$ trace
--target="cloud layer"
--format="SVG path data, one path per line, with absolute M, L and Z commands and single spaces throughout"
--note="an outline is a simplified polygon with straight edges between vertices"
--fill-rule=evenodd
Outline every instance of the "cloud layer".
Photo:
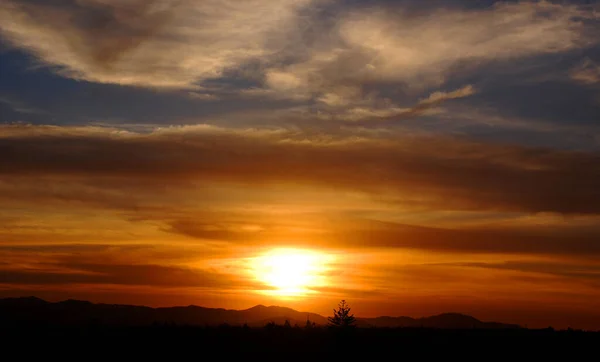
M 254 87 L 237 89 L 242 94 L 301 100 L 313 99 L 327 106 L 346 105 L 350 103 L 372 103 L 377 95 L 363 89 L 366 84 L 398 82 L 417 88 L 442 85 L 452 71 L 481 64 L 563 52 L 587 47 L 599 41 L 593 30 L 595 16 L 588 6 L 539 2 L 498 3 L 486 9 L 466 9 L 458 7 L 412 12 L 389 3 L 358 8 L 329 2 L 305 0 L 256 0 L 241 2 L 175 0 L 153 1 L 72 0 L 47 2 L 3 0 L 0 4 L 0 33 L 14 46 L 31 52 L 44 64 L 57 67 L 57 72 L 68 77 L 96 82 L 151 87 L 187 88 L 201 87 L 204 80 L 223 77 L 232 72 L 237 76 L 256 83 Z M 210 97 L 213 90 L 205 89 L 203 94 Z
M 569 214 L 600 214 L 599 170 L 600 158 L 597 154 L 495 144 L 487 144 L 447 137 L 404 137 L 393 133 L 383 137 L 366 137 L 356 133 L 334 137 L 286 130 L 230 130 L 206 126 L 167 128 L 147 134 L 128 133 L 110 129 L 22 126 L 3 126 L 0 141 L 2 162 L 0 173 L 3 177 L 49 175 L 177 180 L 194 180 L 208 182 L 227 182 L 250 185 L 271 184 L 302 184 L 355 190 L 385 197 L 391 202 L 422 205 L 426 207 L 450 210 L 488 210 L 534 212 L 553 212 Z

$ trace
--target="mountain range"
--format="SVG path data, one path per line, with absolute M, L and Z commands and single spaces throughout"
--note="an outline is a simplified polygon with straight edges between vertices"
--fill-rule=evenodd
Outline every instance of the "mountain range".
M 0 323 L 26 323 L 70 325 L 83 325 L 94 324 L 128 326 L 141 326 L 155 324 L 169 324 L 206 326 L 231 325 L 241 326 L 245 324 L 251 327 L 261 327 L 271 322 L 281 325 L 287 320 L 292 325 L 305 326 L 307 320 L 318 325 L 327 325 L 327 318 L 315 313 L 301 312 L 286 307 L 258 305 L 244 310 L 232 310 L 194 306 L 169 307 L 153 308 L 144 306 L 122 305 L 94 303 L 72 299 L 53 303 L 34 297 L 0 299 Z M 357 318 L 357 327 L 381 327 L 385 328 L 408 327 L 416 327 L 450 329 L 496 329 L 521 328 L 517 325 L 492 322 L 483 322 L 471 316 L 457 313 L 447 313 L 423 318 L 397 317 Z

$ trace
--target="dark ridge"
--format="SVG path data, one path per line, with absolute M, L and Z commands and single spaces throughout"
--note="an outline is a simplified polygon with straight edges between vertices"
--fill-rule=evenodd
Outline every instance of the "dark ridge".
M 193 305 L 185 306 L 153 308 L 144 306 L 109 304 L 97 304 L 85 301 L 71 299 L 53 303 L 34 297 L 0 299 L 0 324 L 40 323 L 54 325 L 87 325 L 142 326 L 157 324 L 171 324 L 197 326 L 216 326 L 221 325 L 261 327 L 271 322 L 282 325 L 286 320 L 292 325 L 304 326 L 307 320 L 319 326 L 327 325 L 327 318 L 315 313 L 302 312 L 286 307 L 258 305 L 244 310 L 230 310 L 219 308 L 207 308 Z M 489 322 L 483 322 L 471 316 L 455 313 L 446 313 L 435 316 L 420 318 L 382 316 L 375 318 L 357 318 L 357 326 L 365 328 L 426 328 L 449 329 L 518 329 L 518 325 Z

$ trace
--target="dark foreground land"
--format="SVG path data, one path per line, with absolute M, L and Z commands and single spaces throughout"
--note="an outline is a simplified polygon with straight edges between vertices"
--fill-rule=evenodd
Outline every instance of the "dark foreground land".
M 571 330 L 565 331 L 525 329 L 515 325 L 480 321 L 470 316 L 458 314 L 446 314 L 418 319 L 403 317 L 384 317 L 368 319 L 358 319 L 356 328 L 331 328 L 326 326 L 327 318 L 316 314 L 300 312 L 288 308 L 258 306 L 242 311 L 204 308 L 195 306 L 160 308 L 136 306 L 101 304 L 71 300 L 53 303 L 32 297 L 0 299 L 0 361 L 92 360 L 115 361 L 127 360 L 134 361 L 156 360 L 175 361 L 261 361 L 266 360 L 347 361 L 453 360 L 534 360 L 596 361 L 600 352 L 600 333 Z
M 229 327 L 203 327 L 160 325 L 142 327 L 30 325 L 5 325 L 0 328 L 0 339 L 4 353 L 22 360 L 31 360 L 38 357 L 86 360 L 160 359 L 167 360 L 275 360 L 353 360 L 357 359 L 375 361 L 418 359 L 429 360 L 434 358 L 480 360 L 516 360 L 531 359 L 538 361 L 543 359 L 582 360 L 596 360 L 600 351 L 600 332 L 537 330 L 488 330 L 466 329 L 457 330 L 416 328 L 358 328 L 347 330 L 334 330 L 326 327 L 320 328 L 269 327 L 261 328 Z

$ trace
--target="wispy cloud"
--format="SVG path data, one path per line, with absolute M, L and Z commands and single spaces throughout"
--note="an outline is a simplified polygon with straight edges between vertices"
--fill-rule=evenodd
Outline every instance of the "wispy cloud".
M 583 84 L 591 85 L 600 83 L 600 64 L 598 64 L 591 59 L 587 57 L 582 63 L 570 70 L 570 74 L 572 79 Z
M 31 51 L 44 64 L 58 67 L 57 72 L 68 77 L 96 82 L 153 87 L 191 88 L 200 80 L 219 76 L 225 69 L 238 66 L 242 63 L 277 53 L 289 39 L 286 35 L 296 22 L 297 10 L 311 2 L 307 0 L 275 1 L 271 0 L 229 1 L 197 1 L 181 0 L 155 1 L 75 0 L 42 2 L 31 0 L 22 1 L 4 0 L 0 4 L 0 31 L 14 46 Z
M 596 18 L 589 9 L 571 5 L 559 5 L 546 2 L 520 2 L 516 3 L 498 3 L 492 7 L 480 10 L 468 10 L 452 8 L 435 11 L 424 11 L 417 14 L 405 12 L 400 6 L 388 4 L 377 7 L 345 10 L 336 15 L 336 26 L 327 29 L 326 36 L 318 39 L 312 46 L 304 60 L 267 70 L 265 87 L 279 95 L 316 94 L 318 99 L 329 105 L 351 103 L 370 95 L 364 93 L 362 88 L 365 84 L 398 82 L 413 89 L 441 86 L 454 71 L 464 72 L 466 67 L 475 68 L 482 64 L 505 61 L 568 51 L 589 46 L 599 40 L 580 18 Z
M 0 96 L 0 103 L 3 103 L 7 105 L 16 112 L 26 114 L 45 114 L 48 112 L 32 107 L 28 106 L 21 102 L 10 98 L 5 96 Z
M 429 97 L 421 101 L 418 105 L 429 105 L 433 104 L 440 103 L 446 100 L 464 98 L 475 94 L 477 92 L 472 85 L 468 85 L 464 87 L 453 91 L 447 92 L 440 91 L 432 93 Z
M 558 5 L 543 1 L 539 2 L 498 3 L 489 9 L 465 11 L 446 9 L 419 16 L 413 16 L 402 11 L 375 11 L 365 14 L 359 12 L 348 17 L 340 24 L 340 32 L 348 43 L 367 52 L 369 61 L 361 71 L 374 71 L 376 76 L 397 79 L 419 78 L 436 83 L 442 80 L 446 73 L 462 62 L 475 66 L 482 62 L 496 61 L 566 51 L 596 43 L 598 38 L 586 38 L 585 25 L 578 19 L 596 16 L 574 5 Z
M 259 81 L 260 85 L 251 89 L 239 88 L 238 93 L 301 100 L 314 99 L 328 105 L 356 103 L 371 95 L 364 93 L 363 86 L 375 82 L 401 82 L 413 87 L 440 86 L 454 68 L 464 65 L 475 67 L 483 62 L 493 62 L 566 51 L 588 46 L 598 41 L 589 30 L 589 24 L 579 20 L 595 18 L 589 8 L 540 2 L 499 3 L 492 7 L 479 10 L 452 8 L 412 14 L 393 4 L 367 8 L 340 7 L 329 17 L 317 12 L 319 1 L 304 0 L 201 1 L 102 1 L 94 0 L 50 2 L 3 0 L 0 4 L 0 33 L 15 46 L 33 52 L 43 64 L 56 67 L 59 73 L 69 77 L 97 82 L 154 87 L 195 88 L 205 79 L 222 77 L 227 70 L 243 68 L 247 63 L 258 62 L 252 73 L 243 75 Z
M 562 262 L 543 262 L 539 261 L 535 262 L 527 261 L 508 261 L 500 263 L 489 263 L 473 262 L 467 263 L 445 264 L 445 266 L 453 266 L 471 268 L 481 268 L 516 271 L 528 273 L 545 274 L 569 278 L 586 279 L 594 282 L 600 285 L 600 266 L 593 264 L 585 264 L 579 263 L 573 264 Z

